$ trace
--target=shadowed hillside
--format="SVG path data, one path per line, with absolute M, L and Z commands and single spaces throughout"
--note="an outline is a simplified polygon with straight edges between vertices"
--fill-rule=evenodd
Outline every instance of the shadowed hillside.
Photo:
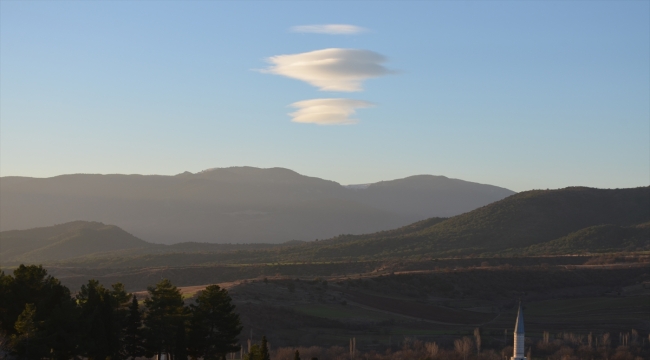
M 180 265 L 173 257 L 178 257 L 180 253 L 185 253 L 198 255 L 213 254 L 229 254 L 242 251 L 246 252 L 293 246 L 304 243 L 299 241 L 294 241 L 281 244 L 219 244 L 188 242 L 171 245 L 155 244 L 147 242 L 133 236 L 117 226 L 104 224 L 97 222 L 76 221 L 68 223 L 25 230 L 15 230 L 0 232 L 0 266 L 11 266 L 23 263 L 48 263 L 66 261 L 86 261 L 95 262 L 99 257 L 112 263 L 116 263 L 139 257 L 136 263 L 129 266 L 136 267 L 148 266 L 148 261 L 141 258 L 167 259 L 176 265 Z
M 247 167 L 213 169 L 194 174 L 187 172 L 175 176 L 111 175 L 76 174 L 45 178 L 3 177 L 0 183 L 0 230 L 26 229 L 79 220 L 98 221 L 116 225 L 146 241 L 169 244 L 183 242 L 240 243 L 278 243 L 294 240 L 310 240 L 327 238 L 341 234 L 359 234 L 391 229 L 434 216 L 451 216 L 466 212 L 511 195 L 512 191 L 494 186 L 474 183 L 438 176 L 425 175 L 374 184 L 362 189 L 347 188 L 335 182 L 301 175 L 291 170 L 279 168 L 263 169 Z
M 64 224 L 47 227 L 24 230 L 7 231 L 0 233 L 0 261 L 3 265 L 9 262 L 18 262 L 33 263 L 64 260 L 87 255 L 129 250 L 153 250 L 159 246 L 151 244 L 137 238 L 114 225 L 107 225 L 97 222 L 76 221 Z

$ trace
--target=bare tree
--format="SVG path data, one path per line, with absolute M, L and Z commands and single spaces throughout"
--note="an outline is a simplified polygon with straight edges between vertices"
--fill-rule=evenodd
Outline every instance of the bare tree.
M 454 342 L 454 346 L 456 351 L 462 356 L 464 360 L 466 360 L 473 346 L 473 344 L 472 340 L 468 337 L 464 337 L 461 339 L 456 339 Z
M 477 360 L 480 356 L 481 346 L 481 339 L 480 330 L 478 327 L 474 329 L 474 335 L 477 351 Z
M 602 337 L 602 343 L 605 348 L 609 348 L 611 344 L 611 340 L 610 335 L 609 333 L 604 333 Z
M 439 347 L 435 342 L 431 343 L 427 342 L 425 345 L 425 347 L 427 351 L 428 356 L 433 359 L 437 357 L 439 353 Z

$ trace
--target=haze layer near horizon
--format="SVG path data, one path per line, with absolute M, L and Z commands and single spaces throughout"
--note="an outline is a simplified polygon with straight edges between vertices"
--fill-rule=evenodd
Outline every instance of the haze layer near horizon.
M 367 183 L 419 174 L 437 174 L 520 190 L 577 185 L 618 188 L 648 185 L 650 172 L 650 35 L 649 2 L 306 2 L 2 2 L 0 14 L 0 174 L 43 177 L 69 173 L 123 173 L 168 174 L 231 166 L 283 167 L 346 184 Z M 367 50 L 385 57 L 386 75 L 368 80 L 353 93 L 321 91 L 308 82 L 262 73 L 270 57 L 337 48 Z M 316 98 L 348 98 L 374 104 L 357 112 L 358 123 L 344 126 L 323 126 L 291 122 L 289 104 Z M 327 33 L 328 26 L 343 31 L 334 35 Z M 296 32 L 301 27 L 320 32 Z

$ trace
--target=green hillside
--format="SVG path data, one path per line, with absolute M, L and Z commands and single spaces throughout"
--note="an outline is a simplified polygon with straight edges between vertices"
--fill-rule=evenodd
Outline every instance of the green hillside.
M 540 244 L 533 245 L 522 252 L 529 255 L 540 255 L 576 253 L 618 251 L 622 250 L 631 251 L 645 251 L 650 250 L 650 223 L 646 223 L 641 225 L 629 227 L 625 227 L 614 225 L 600 225 L 586 228 L 572 233 L 564 237 Z
M 96 222 L 76 221 L 48 227 L 37 228 L 26 230 L 16 230 L 0 232 L 0 262 L 4 265 L 21 262 L 32 263 L 51 261 L 57 261 L 94 254 L 104 254 L 109 252 L 133 250 L 153 250 L 160 246 L 139 239 L 116 226 Z
M 450 256 L 500 252 L 509 249 L 520 249 L 566 237 L 575 232 L 590 227 L 607 224 L 622 227 L 628 227 L 650 221 L 650 187 L 626 189 L 598 189 L 578 187 L 556 190 L 538 190 L 523 192 L 461 215 L 423 227 L 411 225 L 412 231 L 407 227 L 392 231 L 360 236 L 342 236 L 329 240 L 303 246 L 295 249 L 302 251 L 302 255 L 313 259 L 326 258 L 344 258 L 359 257 L 366 258 L 428 255 L 437 256 Z M 555 251 L 552 247 L 561 245 L 567 240 L 559 240 L 549 246 L 548 251 Z M 628 246 L 622 244 L 613 248 L 623 250 Z M 608 233 L 600 233 L 605 238 Z M 585 242 L 585 247 L 591 243 Z

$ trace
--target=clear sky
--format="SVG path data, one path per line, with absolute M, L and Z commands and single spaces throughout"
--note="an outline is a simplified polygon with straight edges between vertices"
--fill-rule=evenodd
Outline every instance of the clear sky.
M 646 186 L 650 183 L 650 1 L 429 1 L 288 2 L 272 1 L 102 1 L 1 1 L 0 11 L 0 174 L 45 177 L 69 173 L 115 173 L 168 174 L 231 166 L 281 167 L 346 184 L 374 182 L 419 174 L 434 174 L 506 187 L 517 191 L 580 185 L 606 188 Z

